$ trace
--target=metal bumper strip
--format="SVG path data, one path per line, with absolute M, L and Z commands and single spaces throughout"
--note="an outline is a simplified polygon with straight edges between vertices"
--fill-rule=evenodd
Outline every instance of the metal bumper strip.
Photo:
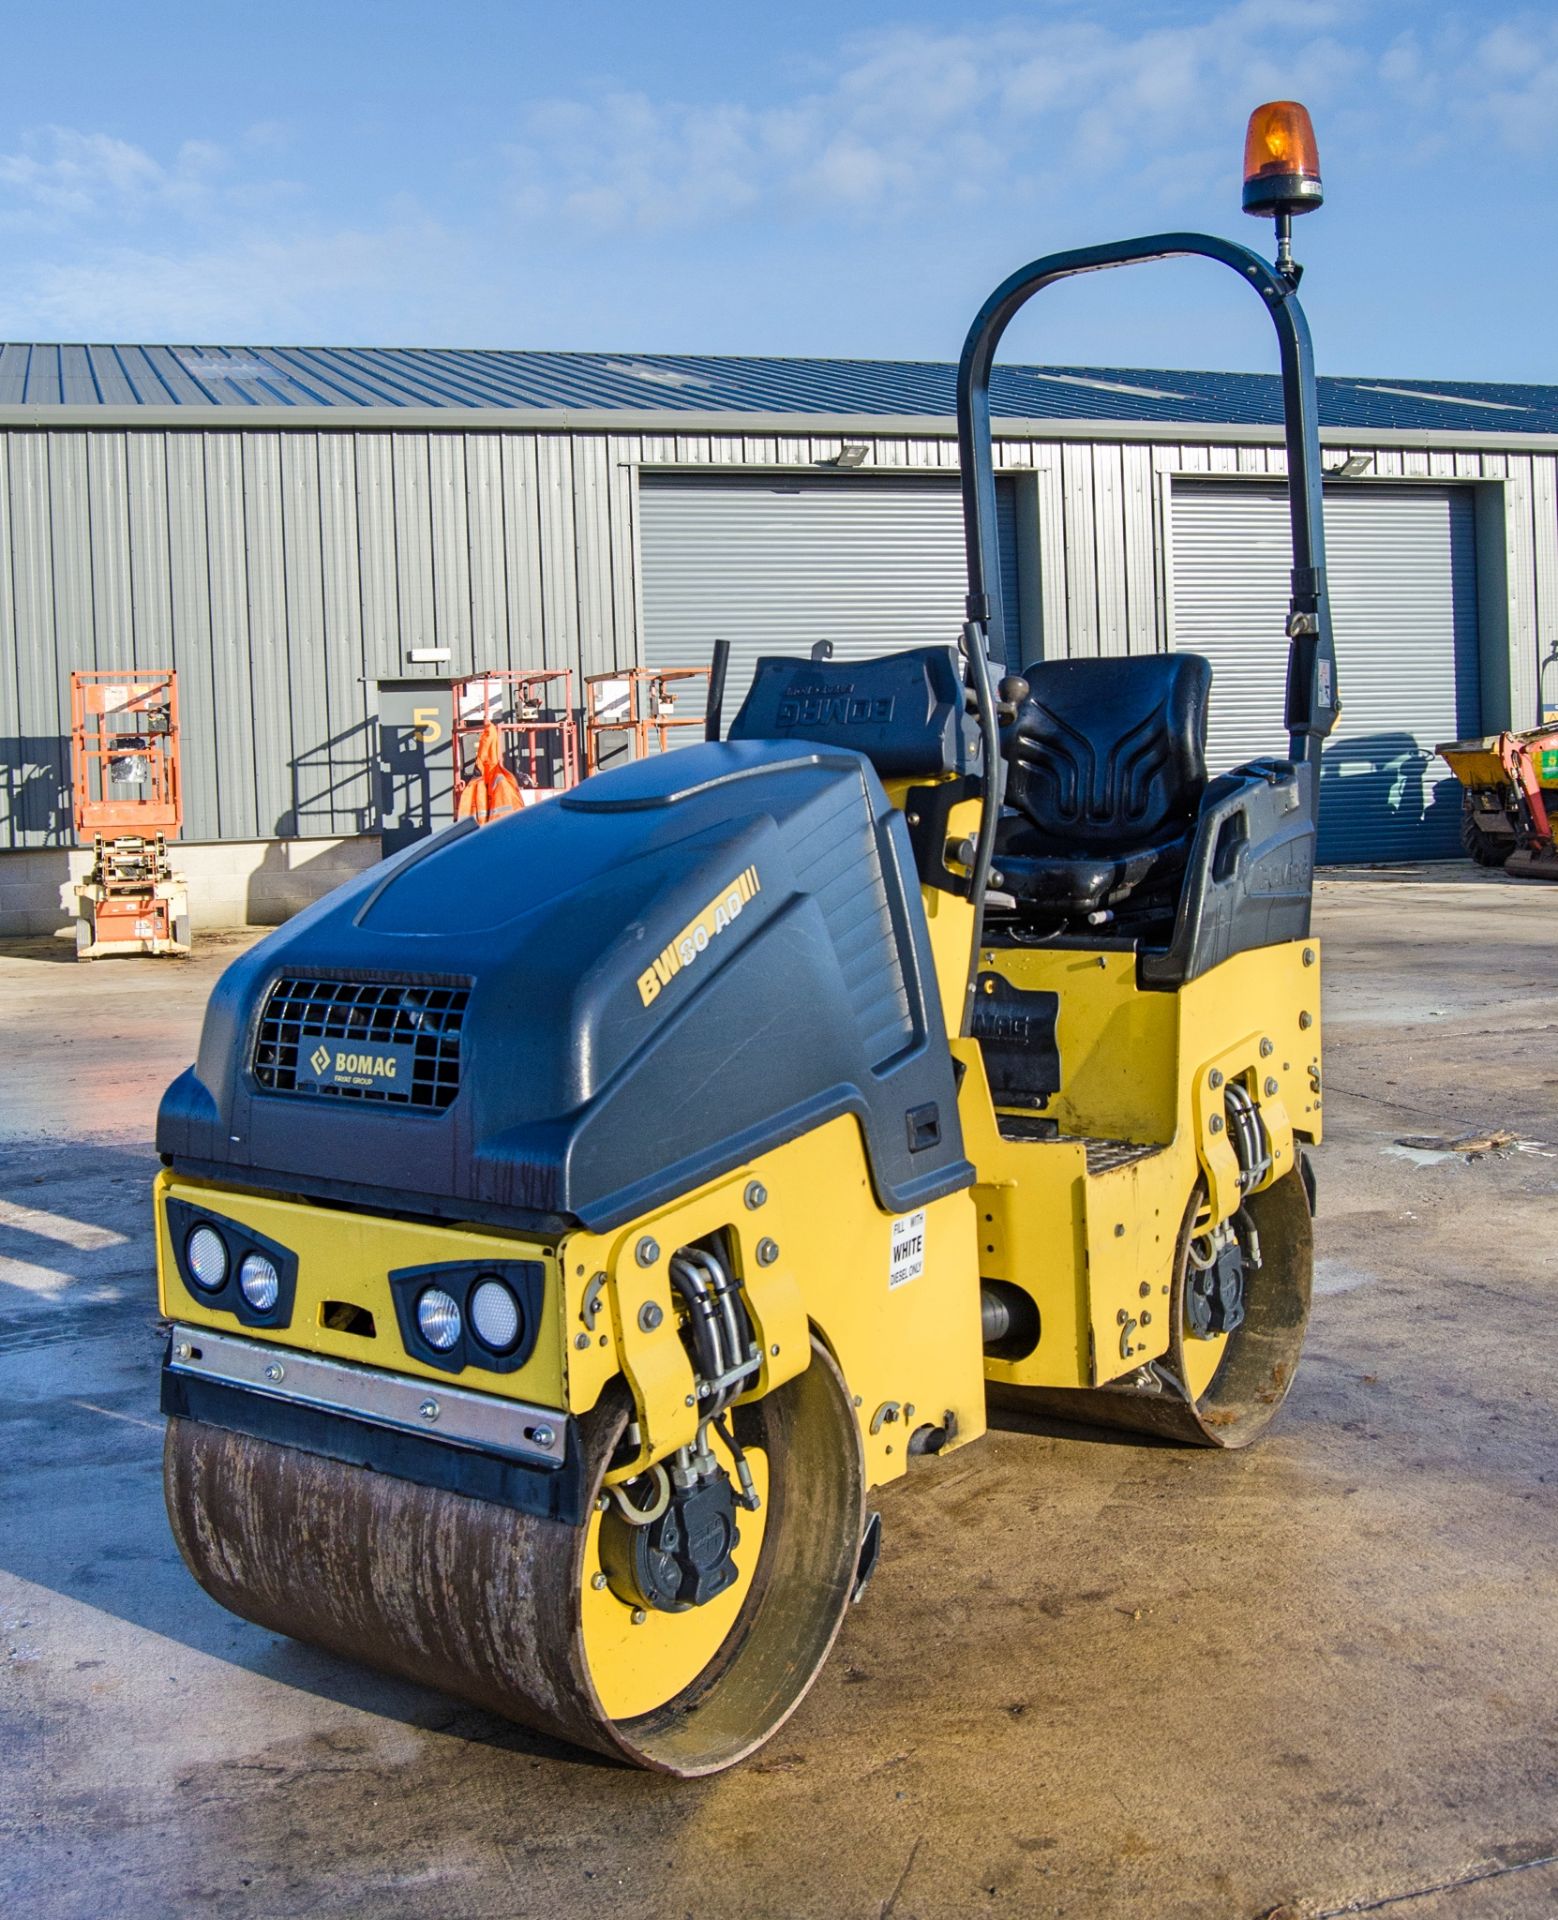
M 400 1433 L 443 1442 L 533 1467 L 561 1468 L 566 1459 L 568 1417 L 557 1411 L 201 1328 L 174 1325 L 166 1367 L 173 1376 L 216 1383 L 301 1408 L 342 1415 Z

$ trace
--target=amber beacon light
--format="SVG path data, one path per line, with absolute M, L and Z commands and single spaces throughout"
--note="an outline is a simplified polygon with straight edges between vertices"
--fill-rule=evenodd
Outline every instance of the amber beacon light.
M 1258 217 L 1301 214 L 1319 207 L 1323 199 L 1317 143 L 1307 108 L 1294 101 L 1276 101 L 1260 106 L 1251 114 L 1246 135 L 1243 196 L 1243 211 Z

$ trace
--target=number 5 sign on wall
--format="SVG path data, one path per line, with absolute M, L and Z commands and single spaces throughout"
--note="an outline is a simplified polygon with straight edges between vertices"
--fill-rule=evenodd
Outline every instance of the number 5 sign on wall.
M 454 818 L 452 769 L 449 742 L 453 721 L 452 684 L 421 678 L 378 681 L 378 751 L 376 765 L 377 823 L 386 856 L 450 824 Z

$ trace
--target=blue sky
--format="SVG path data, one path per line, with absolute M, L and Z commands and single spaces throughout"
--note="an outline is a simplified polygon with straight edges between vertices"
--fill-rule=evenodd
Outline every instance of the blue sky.
M 1018 262 L 1052 248 L 1179 226 L 1205 226 L 1262 246 L 1270 232 L 1238 211 L 1242 130 L 1249 107 L 1274 95 L 1304 98 L 1318 125 L 1329 205 L 1296 229 L 1321 367 L 1332 372 L 1552 381 L 1552 176 L 1558 157 L 1558 9 L 1398 0 L 1190 0 L 1180 5 L 1041 0 L 997 10 L 957 4 L 677 4 L 295 4 L 132 7 L 79 0 L 65 12 L 31 6 L 10 18 L 0 91 L 0 335 L 12 339 L 505 346 L 952 358 L 978 299 Z M 1179 264 L 1091 279 L 1046 294 L 1008 336 L 1012 356 L 1057 363 L 1242 368 L 1269 364 L 1265 319 L 1217 269 Z

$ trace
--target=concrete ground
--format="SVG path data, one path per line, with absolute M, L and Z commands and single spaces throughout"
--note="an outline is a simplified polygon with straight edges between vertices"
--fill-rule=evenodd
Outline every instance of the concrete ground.
M 105 962 L 82 968 L 47 940 L 0 950 L 0 1910 L 16 1915 L 726 1916 L 1126 1915 L 1211 1920 L 1383 1912 L 1407 1920 L 1558 1914 L 1558 1445 L 1553 1244 L 1558 1240 L 1558 890 L 1448 868 L 1342 873 L 1322 885 L 1317 922 L 1327 945 L 1327 1118 L 1313 1333 L 1296 1387 L 1265 1446 L 1225 1457 L 1059 1430 L 1001 1430 L 888 1496 L 883 1567 L 806 1705 L 754 1764 L 695 1787 L 628 1773 L 248 1626 L 215 1607 L 184 1573 L 163 1522 L 147 1199 L 155 1096 L 192 1054 L 203 997 L 235 943 L 207 942 L 192 962 Z M 1396 1143 L 1498 1128 L 1519 1147 L 1480 1157 Z

